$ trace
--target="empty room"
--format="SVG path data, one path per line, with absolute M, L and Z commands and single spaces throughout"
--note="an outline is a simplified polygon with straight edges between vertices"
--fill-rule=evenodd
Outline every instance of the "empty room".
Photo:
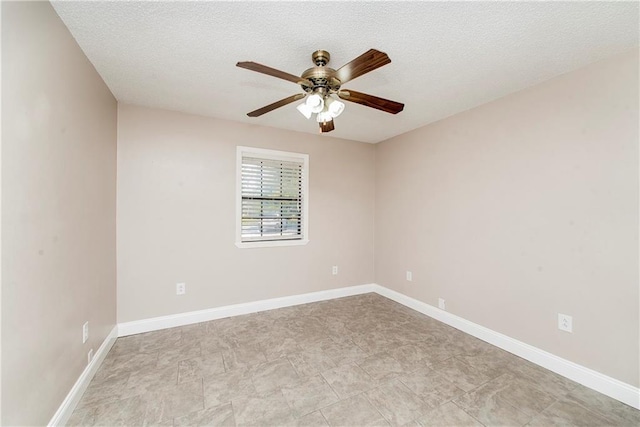
M 640 184 L 639 2 L 617 2 L 107 1 L 5 1 L 1 2 L 0 290 L 0 425 L 9 426 L 640 426 Z

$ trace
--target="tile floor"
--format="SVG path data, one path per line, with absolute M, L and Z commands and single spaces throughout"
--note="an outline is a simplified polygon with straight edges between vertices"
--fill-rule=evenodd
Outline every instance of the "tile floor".
M 231 426 L 522 426 L 578 425 L 583 426 L 640 426 L 640 412 L 376 294 L 367 294 L 231 318 L 121 338 L 117 340 L 72 416 L 69 425 L 144 425 L 177 426 L 200 425 Z

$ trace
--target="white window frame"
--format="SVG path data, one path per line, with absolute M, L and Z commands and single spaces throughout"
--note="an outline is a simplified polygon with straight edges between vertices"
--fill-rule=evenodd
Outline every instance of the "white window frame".
M 235 245 L 239 248 L 251 248 L 306 245 L 309 241 L 308 226 L 308 212 L 309 194 L 308 187 L 309 165 L 309 157 L 307 154 L 288 152 L 243 146 L 237 146 L 236 165 L 236 240 Z M 293 161 L 302 162 L 303 166 L 302 175 L 302 194 L 301 239 L 288 239 L 264 241 L 260 241 L 242 242 L 242 160 L 244 155 L 272 160 Z

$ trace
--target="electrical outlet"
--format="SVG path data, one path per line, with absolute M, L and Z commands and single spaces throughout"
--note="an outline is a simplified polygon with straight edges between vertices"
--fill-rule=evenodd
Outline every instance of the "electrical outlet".
M 88 364 L 92 361 L 93 357 L 93 349 L 90 349 L 90 350 L 87 355 L 87 362 Z
M 86 343 L 89 337 L 89 323 L 88 321 L 84 323 L 82 331 L 83 331 L 83 338 L 82 342 L 83 344 Z
M 186 284 L 184 283 L 177 283 L 176 286 L 176 295 L 184 295 L 186 292 Z
M 412 280 L 412 272 L 410 271 L 406 271 L 406 280 L 411 282 Z
M 443 298 L 439 298 L 438 301 L 438 307 L 443 310 L 446 310 L 446 303 L 444 299 Z
M 558 314 L 558 329 L 571 333 L 572 333 L 572 316 L 567 315 L 563 314 Z
M 338 273 L 338 266 L 333 266 L 332 269 L 332 273 L 333 275 L 337 275 Z

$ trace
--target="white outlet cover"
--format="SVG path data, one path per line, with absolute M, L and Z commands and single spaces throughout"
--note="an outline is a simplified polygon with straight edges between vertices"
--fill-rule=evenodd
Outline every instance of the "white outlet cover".
M 333 275 L 337 275 L 338 273 L 338 266 L 333 266 L 332 269 L 332 273 Z
M 563 314 L 558 314 L 558 329 L 571 333 L 572 333 L 572 316 L 567 315 Z
M 177 283 L 176 286 L 176 294 L 178 295 L 182 295 L 186 293 L 186 284 L 184 283 Z
M 446 304 L 444 299 L 443 298 L 439 298 L 438 301 L 438 307 L 443 310 L 446 310 Z
M 406 280 L 408 281 L 412 281 L 412 272 L 410 271 L 406 271 Z

